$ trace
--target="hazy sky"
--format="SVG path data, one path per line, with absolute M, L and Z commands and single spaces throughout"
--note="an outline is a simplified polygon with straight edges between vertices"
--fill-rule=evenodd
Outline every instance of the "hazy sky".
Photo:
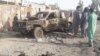
M 60 8 L 63 9 L 75 9 L 78 4 L 79 0 L 27 0 L 27 1 L 31 1 L 37 3 L 44 3 L 46 1 L 46 4 L 53 4 L 57 3 Z M 84 3 L 84 7 L 89 5 L 90 3 L 91 5 L 91 0 L 82 0 Z

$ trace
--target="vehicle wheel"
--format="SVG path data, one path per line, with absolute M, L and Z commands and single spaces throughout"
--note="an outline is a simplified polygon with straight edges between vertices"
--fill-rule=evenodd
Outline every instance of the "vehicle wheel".
M 44 33 L 42 28 L 40 27 L 35 27 L 35 28 L 32 35 L 34 35 L 34 36 L 37 40 L 38 41 L 42 41 L 43 36 L 44 38 Z

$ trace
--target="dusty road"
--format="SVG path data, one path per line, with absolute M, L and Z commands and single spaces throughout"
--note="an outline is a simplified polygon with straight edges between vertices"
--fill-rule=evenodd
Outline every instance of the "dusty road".
M 25 55 L 26 56 L 39 56 L 39 55 L 41 56 L 41 54 L 46 54 L 46 52 L 49 52 L 49 54 L 54 54 L 50 56 L 100 56 L 100 50 L 99 52 L 100 42 L 100 28 L 99 30 L 100 26 L 100 22 L 99 24 L 98 22 L 97 29 L 95 36 L 94 47 L 92 48 L 88 47 L 87 42 L 87 38 L 83 38 L 77 37 L 73 38 L 69 36 L 65 33 L 56 33 L 58 32 L 54 33 L 48 33 L 46 36 L 47 38 L 45 42 L 41 43 L 35 42 L 37 41 L 33 38 L 29 36 L 23 36 L 18 33 L 12 32 L 0 33 L 0 56 L 18 56 L 20 54 L 24 53 Z

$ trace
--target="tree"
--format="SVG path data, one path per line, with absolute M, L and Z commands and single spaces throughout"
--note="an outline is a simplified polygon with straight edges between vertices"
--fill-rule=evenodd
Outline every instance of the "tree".
M 100 0 L 92 0 L 92 2 L 91 7 L 97 10 L 97 12 L 100 6 Z
M 84 1 L 80 0 L 79 1 L 78 5 L 81 7 L 81 11 L 83 11 L 83 2 Z

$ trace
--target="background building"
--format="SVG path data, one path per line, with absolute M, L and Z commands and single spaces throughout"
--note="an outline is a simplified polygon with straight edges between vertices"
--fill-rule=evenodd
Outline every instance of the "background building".
M 38 12 L 47 10 L 46 9 L 46 5 L 45 4 L 41 4 L 33 3 L 31 4 L 32 12 L 31 10 L 31 15 L 34 15 Z

